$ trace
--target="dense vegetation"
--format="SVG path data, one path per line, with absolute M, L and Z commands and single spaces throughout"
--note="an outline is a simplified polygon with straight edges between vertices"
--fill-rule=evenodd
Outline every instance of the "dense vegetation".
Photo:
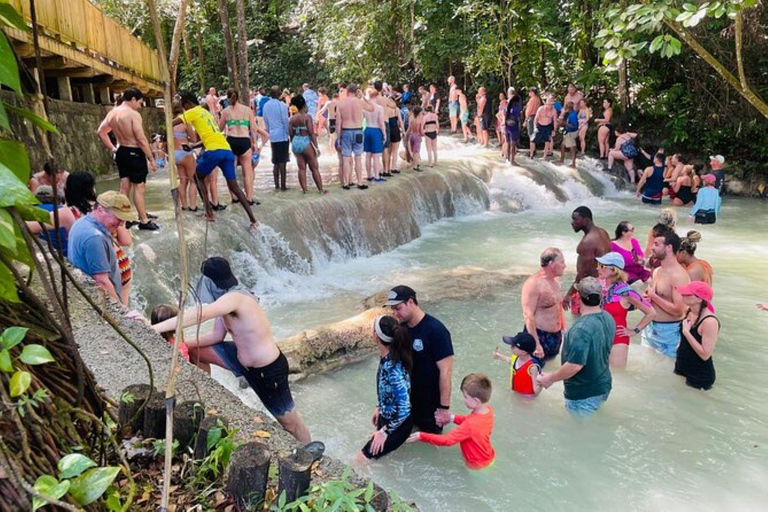
M 594 109 L 604 96 L 619 100 L 626 119 L 641 132 L 649 145 L 665 145 L 700 157 L 720 151 L 746 171 L 768 174 L 768 108 L 746 100 L 739 90 L 743 86 L 758 98 L 768 99 L 768 8 L 756 0 L 699 1 L 661 0 L 625 0 L 609 3 L 592 0 L 385 0 L 379 3 L 362 0 L 244 0 L 250 87 L 277 84 L 295 90 L 304 81 L 317 85 L 381 78 L 397 85 L 435 83 L 444 88 L 447 75 L 454 74 L 470 96 L 483 84 L 494 96 L 511 84 L 521 90 L 531 85 L 561 91 L 572 80 L 586 91 Z M 201 85 L 223 87 L 230 85 L 219 5 L 228 4 L 235 37 L 236 0 L 190 0 L 178 74 L 179 88 L 203 89 Z M 107 11 L 148 41 L 152 41 L 150 24 L 142 2 L 99 0 Z M 179 0 L 159 1 L 169 47 Z M 700 44 L 737 81 L 729 83 L 712 65 L 701 58 L 686 38 Z M 621 59 L 626 65 L 626 80 L 620 78 Z

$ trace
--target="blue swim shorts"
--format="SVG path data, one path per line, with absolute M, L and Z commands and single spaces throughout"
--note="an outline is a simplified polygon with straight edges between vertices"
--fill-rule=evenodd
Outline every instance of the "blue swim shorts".
M 459 113 L 459 103 L 458 101 L 454 101 L 449 104 L 449 116 L 452 117 L 457 117 Z
M 604 394 L 579 400 L 570 400 L 564 397 L 565 406 L 567 411 L 574 416 L 579 417 L 585 417 L 589 416 L 598 410 L 603 403 L 607 400 L 609 393 Z
M 357 156 L 362 155 L 364 148 L 364 141 L 363 130 L 359 128 L 351 129 L 344 128 L 342 131 L 341 138 L 342 156 L 347 157 L 354 155 Z
M 379 154 L 383 152 L 383 135 L 380 128 L 367 127 L 364 131 L 364 152 L 375 154 Z
M 226 179 L 236 179 L 235 168 L 235 158 L 234 154 L 231 150 L 223 149 L 216 149 L 218 150 L 203 151 L 197 161 L 196 171 L 203 176 L 208 176 L 217 166 L 221 169 L 223 174 Z
M 641 345 L 652 348 L 657 352 L 670 358 L 675 359 L 677 354 L 677 349 L 680 342 L 681 328 L 681 321 L 663 322 L 652 321 L 643 331 Z

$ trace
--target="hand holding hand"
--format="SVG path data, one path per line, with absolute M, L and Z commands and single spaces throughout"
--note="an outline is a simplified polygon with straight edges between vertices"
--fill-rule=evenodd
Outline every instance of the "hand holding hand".
M 126 318 L 134 320 L 140 321 L 148 325 L 151 325 L 148 319 L 141 313 L 137 310 L 131 310 L 126 314 Z
M 537 377 L 537 381 L 541 386 L 545 388 L 549 388 L 553 383 L 550 373 L 542 373 Z
M 450 417 L 451 415 L 449 409 L 437 409 L 435 413 L 435 418 L 436 424 L 440 427 L 442 427 L 450 422 Z

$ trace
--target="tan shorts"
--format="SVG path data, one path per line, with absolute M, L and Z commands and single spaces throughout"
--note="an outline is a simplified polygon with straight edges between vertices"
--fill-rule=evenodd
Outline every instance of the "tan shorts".
M 563 139 L 565 147 L 569 149 L 577 146 L 578 132 L 571 132 L 565 133 Z

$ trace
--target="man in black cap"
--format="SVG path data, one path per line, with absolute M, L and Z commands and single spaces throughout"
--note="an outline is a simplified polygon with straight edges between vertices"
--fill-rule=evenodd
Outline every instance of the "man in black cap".
M 408 327 L 413 340 L 413 368 L 411 378 L 411 415 L 417 428 L 421 431 L 431 433 L 442 433 L 442 426 L 450 422 L 451 379 L 454 353 L 450 333 L 440 321 L 425 312 L 419 307 L 415 291 L 407 286 L 399 285 L 390 290 L 387 301 L 385 305 L 390 307 L 397 320 Z
M 602 286 L 597 278 L 589 276 L 584 278 L 575 285 L 581 301 L 581 315 L 566 333 L 561 358 L 562 366 L 554 372 L 541 374 L 538 378 L 539 383 L 546 388 L 563 379 L 565 404 L 567 411 L 577 416 L 586 416 L 595 412 L 607 399 L 612 387 L 612 377 L 609 364 L 609 358 L 615 332 L 615 323 L 611 316 L 601 308 Z
M 202 275 L 198 284 L 198 294 L 211 303 L 192 308 L 185 312 L 183 325 L 184 329 L 215 318 L 212 332 L 183 340 L 189 348 L 191 360 L 213 364 L 230 370 L 238 377 L 243 376 L 259 397 L 266 408 L 291 435 L 304 444 L 311 441 L 310 434 L 295 408 L 288 382 L 289 365 L 286 357 L 279 349 L 272 335 L 268 319 L 256 298 L 238 284 L 237 278 L 233 275 L 228 260 L 215 256 L 204 261 L 201 269 Z M 151 326 L 159 333 L 174 331 L 177 325 L 177 316 Z M 233 343 L 223 341 L 227 333 L 231 334 Z

